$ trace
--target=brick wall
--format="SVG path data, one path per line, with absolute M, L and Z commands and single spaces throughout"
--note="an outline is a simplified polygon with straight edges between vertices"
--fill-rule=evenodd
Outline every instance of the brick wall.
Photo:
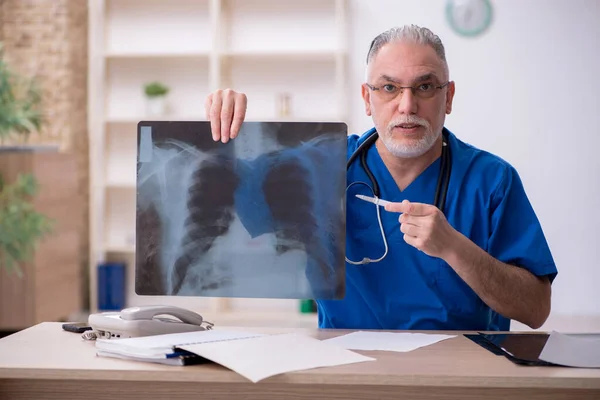
M 0 37 L 5 49 L 5 58 L 15 72 L 26 76 L 35 77 L 42 89 L 44 111 L 46 122 L 41 132 L 30 137 L 29 143 L 57 144 L 64 152 L 73 152 L 77 158 L 79 191 L 84 202 L 83 212 L 81 216 L 82 270 L 87 273 L 88 236 L 88 181 L 87 92 L 87 0 L 0 0 Z

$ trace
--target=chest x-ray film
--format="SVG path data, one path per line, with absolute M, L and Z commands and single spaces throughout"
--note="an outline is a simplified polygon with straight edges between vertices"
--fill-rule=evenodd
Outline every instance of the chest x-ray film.
M 135 292 L 140 295 L 334 299 L 343 297 L 345 292 L 345 207 L 347 126 L 342 123 L 244 122 L 237 138 L 225 144 L 213 141 L 209 122 L 140 122 L 138 126 L 136 255 Z

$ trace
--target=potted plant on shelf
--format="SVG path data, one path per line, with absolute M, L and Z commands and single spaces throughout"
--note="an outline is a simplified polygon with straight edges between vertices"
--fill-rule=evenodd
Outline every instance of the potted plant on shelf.
M 166 97 L 170 90 L 169 87 L 162 83 L 157 81 L 156 81 L 145 84 L 144 91 L 146 96 L 146 100 L 147 112 L 149 116 L 160 116 L 166 114 Z
M 39 240 L 51 230 L 52 221 L 44 215 L 36 211 L 32 201 L 38 192 L 38 182 L 32 174 L 18 173 L 12 183 L 4 176 L 2 166 L 6 163 L 0 163 L 0 268 L 23 276 L 19 264 L 30 261 Z M 43 122 L 41 107 L 41 95 L 34 79 L 27 80 L 12 73 L 4 60 L 2 45 L 0 42 L 0 155 L 30 150 L 36 147 L 27 145 L 30 134 L 40 129 Z M 14 162 L 8 169 L 9 175 L 14 175 Z M 3 157 L 6 161 L 10 157 Z

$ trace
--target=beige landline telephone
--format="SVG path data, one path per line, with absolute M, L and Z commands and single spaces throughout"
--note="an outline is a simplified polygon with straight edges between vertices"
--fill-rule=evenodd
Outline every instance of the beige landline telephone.
M 174 306 L 142 306 L 126 308 L 119 312 L 106 312 L 89 315 L 88 323 L 97 338 L 126 338 L 164 334 L 209 330 L 215 325 L 204 320 L 202 316 L 189 310 Z M 158 316 L 169 316 L 175 318 L 167 318 Z

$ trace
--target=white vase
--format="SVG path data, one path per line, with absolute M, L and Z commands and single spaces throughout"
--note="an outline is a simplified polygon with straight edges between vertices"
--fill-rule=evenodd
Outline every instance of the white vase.
M 149 97 L 146 99 L 147 113 L 150 116 L 162 116 L 166 114 L 166 96 L 157 96 L 155 97 Z

